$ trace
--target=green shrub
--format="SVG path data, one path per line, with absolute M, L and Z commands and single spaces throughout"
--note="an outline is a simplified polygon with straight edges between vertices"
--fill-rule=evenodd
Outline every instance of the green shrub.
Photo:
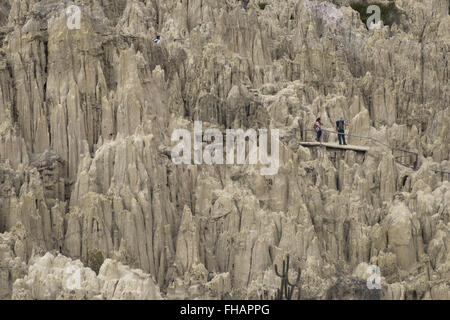
M 266 9 L 264 8 L 270 3 L 265 2 L 261 2 L 258 4 L 260 9 L 262 10 Z
M 98 274 L 101 266 L 103 263 L 105 259 L 102 252 L 99 249 L 95 248 L 97 249 L 92 249 L 88 251 L 88 267 L 90 268 Z
M 381 15 L 381 19 L 385 25 L 389 25 L 390 26 L 394 23 L 399 23 L 400 10 L 396 6 L 394 1 L 391 1 L 386 5 L 379 2 L 359 2 L 359 1 L 351 4 L 352 9 L 359 12 L 362 21 L 366 26 L 368 18 L 374 13 L 367 14 L 367 8 L 371 5 L 377 5 L 380 9 Z

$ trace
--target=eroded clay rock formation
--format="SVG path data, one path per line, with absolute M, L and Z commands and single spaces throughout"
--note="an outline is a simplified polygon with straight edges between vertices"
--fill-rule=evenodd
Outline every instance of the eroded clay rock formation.
M 380 29 L 368 30 L 351 5 L 359 0 L 317 1 L 313 0 L 259 1 L 176 0 L 64 1 L 42 0 L 0 0 L 0 257 L 0 298 L 103 299 L 146 298 L 273 298 L 280 282 L 273 269 L 290 253 L 292 268 L 302 270 L 301 290 L 293 296 L 303 299 L 345 298 L 420 299 L 449 299 L 449 229 L 450 177 L 432 170 L 450 171 L 450 93 L 448 55 L 450 48 L 450 21 L 448 0 L 433 0 L 426 3 L 409 0 L 395 0 L 396 20 L 383 22 Z M 206 128 L 280 129 L 280 168 L 275 176 L 261 176 L 258 165 L 176 165 L 170 160 L 171 134 L 177 128 L 192 130 L 194 120 L 201 120 Z M 336 119 L 342 115 L 350 124 L 350 134 L 370 137 L 378 141 L 350 137 L 349 143 L 371 147 L 367 153 L 307 148 L 298 144 L 319 115 L 326 128 L 333 130 Z M 383 289 L 369 294 L 361 289 L 369 265 L 380 266 Z M 93 282 L 77 291 L 63 289 L 67 268 L 75 268 Z M 80 29 L 68 29 L 66 7 L 75 4 L 81 9 Z M 91 251 L 107 258 L 98 276 L 88 268 Z M 395 148 L 417 153 L 417 171 L 400 163 L 412 164 L 411 154 L 392 152 Z M 337 136 L 325 133 L 324 140 L 336 142 Z M 152 42 L 157 33 L 162 36 L 161 46 Z
M 55 257 L 50 253 L 46 253 L 43 257 L 37 258 L 30 266 L 27 275 L 14 283 L 12 299 L 37 299 L 41 300 L 48 299 L 127 299 L 150 300 L 161 299 L 159 289 L 155 284 L 151 276 L 139 270 L 134 270 L 130 268 L 110 259 L 105 260 L 100 269 L 98 276 L 89 268 L 85 268 L 79 260 L 73 261 L 69 258 L 59 255 Z

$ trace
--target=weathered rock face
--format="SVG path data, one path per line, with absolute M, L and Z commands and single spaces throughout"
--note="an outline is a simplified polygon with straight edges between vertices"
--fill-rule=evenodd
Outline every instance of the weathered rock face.
M 448 0 L 433 0 L 425 4 L 410 0 L 396 0 L 395 23 L 369 31 L 350 5 L 359 0 L 312 1 L 308 0 L 266 1 L 265 8 L 258 1 L 176 0 L 64 1 L 42 0 L 0 0 L 0 298 L 31 299 L 152 299 L 221 298 L 252 299 L 273 297 L 281 284 L 273 269 L 290 253 L 292 270 L 302 269 L 301 287 L 292 297 L 306 299 L 449 299 L 450 177 L 430 170 L 450 171 L 450 86 L 449 81 L 450 21 Z M 202 120 L 206 128 L 280 128 L 280 168 L 275 176 L 261 176 L 259 167 L 251 165 L 175 165 L 170 158 L 172 130 L 193 127 L 193 120 Z M 365 155 L 352 151 L 328 151 L 299 145 L 302 129 L 309 129 L 319 115 L 326 128 L 333 129 L 340 115 L 350 122 L 349 133 L 371 137 L 391 147 L 418 153 L 418 171 L 399 164 L 398 155 L 375 141 L 350 137 L 349 143 L 371 147 Z M 365 268 L 376 264 L 381 270 L 381 290 L 367 292 Z M 81 9 L 80 29 L 68 29 L 66 9 L 74 3 Z M 106 258 L 98 276 L 87 267 L 93 250 Z M 72 290 L 66 279 L 79 270 L 82 289 Z M 152 42 L 157 33 L 163 38 L 160 46 Z M 337 136 L 325 134 L 324 139 L 335 143 Z
M 140 270 L 133 270 L 116 261 L 108 259 L 102 265 L 98 276 L 89 268 L 85 268 L 79 260 L 73 261 L 69 258 L 59 255 L 55 257 L 52 254 L 48 253 L 42 257 L 33 262 L 28 271 L 28 275 L 14 283 L 12 298 L 21 300 L 24 299 L 94 299 L 130 299 L 149 300 L 162 299 L 159 290 L 150 275 L 146 274 Z

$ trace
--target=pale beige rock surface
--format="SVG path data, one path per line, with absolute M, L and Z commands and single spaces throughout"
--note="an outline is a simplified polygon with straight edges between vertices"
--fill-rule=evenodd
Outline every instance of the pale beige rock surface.
M 176 0 L 76 1 L 82 12 L 80 30 L 68 30 L 65 10 L 72 1 L 0 0 L 0 298 L 97 299 L 271 298 L 280 284 L 273 270 L 289 252 L 292 269 L 302 268 L 300 299 L 374 298 L 393 299 L 449 299 L 450 265 L 450 177 L 430 170 L 450 171 L 450 92 L 448 59 L 450 50 L 450 18 L 448 0 L 419 1 L 395 0 L 399 12 L 396 23 L 370 32 L 349 5 L 357 0 L 314 1 L 306 0 L 268 1 L 263 11 L 258 1 Z M 171 133 L 176 128 L 192 129 L 193 120 L 202 120 L 205 127 L 230 128 L 280 128 L 280 166 L 277 176 L 261 176 L 258 166 L 174 165 L 170 159 Z M 349 137 L 349 143 L 370 148 L 366 154 L 353 151 L 328 151 L 299 145 L 301 128 L 310 128 L 318 115 L 329 130 L 340 115 L 350 122 L 349 133 L 372 137 L 390 146 L 418 153 L 418 171 L 398 164 L 391 149 L 373 141 Z M 376 293 L 364 291 L 367 266 L 375 264 L 381 268 L 382 290 Z M 75 293 L 62 288 L 67 268 L 82 270 L 83 288 Z M 106 259 L 98 276 L 87 267 L 95 249 Z M 161 46 L 152 42 L 157 33 L 162 36 Z M 329 143 L 336 143 L 336 136 L 324 134 Z
M 20 300 L 25 299 L 49 299 L 53 300 L 58 299 L 107 299 L 111 300 L 124 299 L 152 300 L 161 298 L 159 290 L 151 276 L 139 270 L 133 270 L 116 261 L 109 259 L 104 261 L 97 276 L 94 271 L 89 268 L 85 268 L 79 260 L 74 261 L 69 258 L 59 255 L 55 257 L 51 253 L 47 253 L 42 257 L 36 258 L 29 267 L 28 274 L 22 279 L 17 280 L 14 284 L 12 298 Z

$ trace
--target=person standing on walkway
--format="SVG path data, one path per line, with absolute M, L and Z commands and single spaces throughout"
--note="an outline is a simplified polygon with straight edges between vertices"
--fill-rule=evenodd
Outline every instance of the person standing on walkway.
M 319 143 L 321 138 L 322 132 L 322 128 L 323 124 L 321 123 L 321 119 L 320 117 L 316 119 L 316 122 L 315 122 L 313 127 L 316 132 L 317 132 L 317 137 L 316 139 Z
M 346 124 L 342 117 L 341 116 L 337 122 L 336 120 L 336 129 L 338 133 L 339 145 L 347 145 L 345 138 L 345 126 L 348 126 L 347 122 Z

